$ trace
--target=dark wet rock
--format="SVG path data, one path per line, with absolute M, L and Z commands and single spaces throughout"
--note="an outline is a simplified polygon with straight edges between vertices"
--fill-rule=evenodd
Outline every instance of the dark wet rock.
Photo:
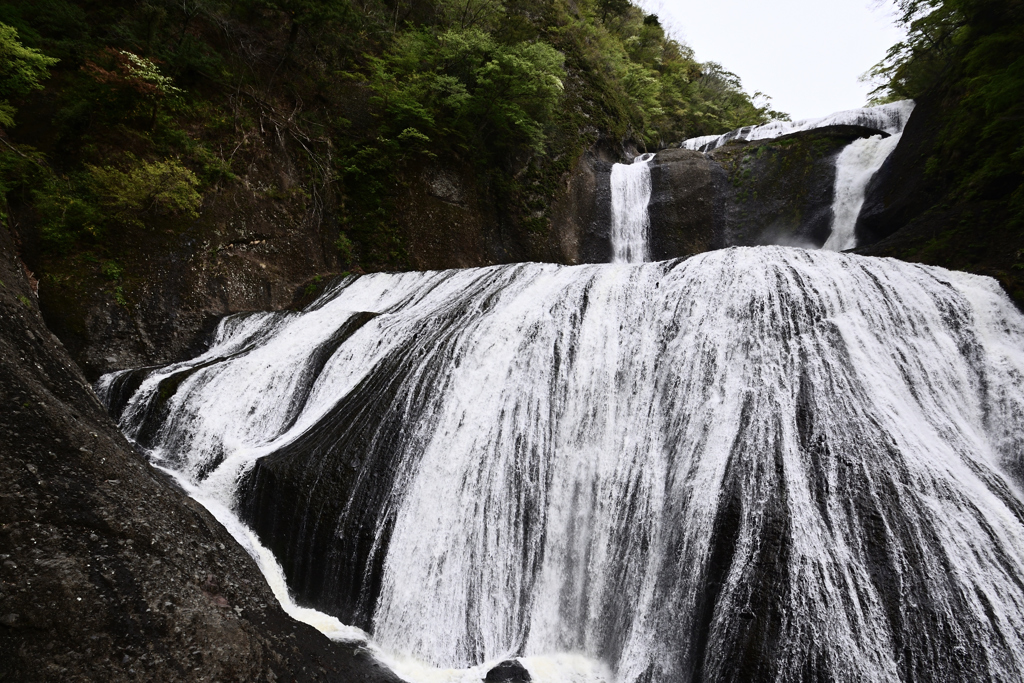
M 491 668 L 484 679 L 486 683 L 529 683 L 532 679 L 528 670 L 517 660 L 506 660 Z
M 606 142 L 598 142 L 583 152 L 570 170 L 561 179 L 547 213 L 550 223 L 544 230 L 532 230 L 522 217 L 513 216 L 508 200 L 484 177 L 480 177 L 478 166 L 449 159 L 443 163 L 431 162 L 406 170 L 401 199 L 397 202 L 398 222 L 403 227 L 410 263 L 418 270 L 471 267 L 510 262 L 541 261 L 571 264 L 607 262 L 611 257 L 610 238 L 611 215 L 610 176 L 612 164 L 623 156 L 620 148 Z M 539 208 L 533 219 L 543 221 Z
M 45 327 L 6 230 L 0 226 L 0 435 L 0 550 L 0 681 L 119 681 L 143 679 L 165 681 L 356 681 L 397 683 L 398 679 L 378 664 L 359 645 L 333 643 L 317 631 L 288 617 L 279 607 L 252 559 L 203 508 L 183 494 L 135 453 L 111 421 L 60 343 Z
M 919 216 L 939 200 L 940 188 L 925 177 L 926 162 L 933 152 L 942 130 L 941 110 L 929 96 L 918 101 L 896 148 L 872 179 L 867 188 L 864 203 L 855 228 L 858 244 L 864 246 L 873 244 L 893 234 Z
M 729 195 L 729 176 L 722 166 L 711 161 L 703 153 L 682 149 L 670 149 L 659 152 L 651 163 L 652 196 L 648 207 L 651 226 L 650 237 L 651 256 L 656 261 L 698 253 L 725 246 L 726 206 Z
M 673 149 L 660 151 L 651 163 L 652 195 L 650 206 L 652 258 L 659 260 L 685 256 L 723 247 L 774 244 L 793 246 L 820 247 L 827 239 L 831 231 L 836 156 L 853 140 L 883 133 L 874 129 L 857 126 L 830 126 L 767 140 L 748 142 L 732 142 L 707 154 L 689 150 Z
M 619 160 L 617 152 L 607 145 L 595 145 L 582 156 L 568 178 L 564 190 L 559 196 L 552 208 L 552 224 L 559 243 L 560 261 L 566 263 L 605 263 L 611 260 L 611 198 L 610 177 L 613 164 Z
M 772 140 L 729 144 L 708 155 L 726 171 L 729 181 L 726 203 L 724 235 L 726 246 L 751 246 L 765 244 L 814 247 L 823 245 L 831 231 L 835 178 L 835 160 L 839 153 L 854 140 L 879 134 L 877 130 L 854 126 L 832 126 L 792 134 Z

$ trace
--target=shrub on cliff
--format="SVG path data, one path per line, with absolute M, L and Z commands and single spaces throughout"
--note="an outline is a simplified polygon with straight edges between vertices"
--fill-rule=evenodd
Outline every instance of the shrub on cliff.
M 202 198 L 197 190 L 199 179 L 177 160 L 140 161 L 129 155 L 123 167 L 86 165 L 85 171 L 68 177 L 49 177 L 35 193 L 35 205 L 41 220 L 41 234 L 45 243 L 55 251 L 68 253 L 80 239 L 95 244 L 103 241 L 111 229 L 121 228 L 140 229 L 156 218 L 175 216 L 187 219 L 196 219 Z
M 132 163 L 124 171 L 112 166 L 87 166 L 91 182 L 101 205 L 109 215 L 126 224 L 142 226 L 146 215 L 175 215 L 187 218 L 197 218 L 202 199 L 196 188 L 200 185 L 197 177 L 177 160 L 171 159 L 150 162 L 131 159 Z
M 13 27 L 0 23 L 0 127 L 10 127 L 14 125 L 15 109 L 8 99 L 25 95 L 34 90 L 42 89 L 42 82 L 48 75 L 48 68 L 56 64 L 58 60 L 44 55 L 38 51 L 24 46 L 18 39 L 18 33 Z
M 394 45 L 382 58 L 371 58 L 369 81 L 386 116 L 386 126 L 397 131 L 415 129 L 430 137 L 449 137 L 471 149 L 505 150 L 526 147 L 541 150 L 545 135 L 544 127 L 556 105 L 563 89 L 563 56 L 548 44 L 523 42 L 510 45 L 501 44 L 494 36 L 475 27 L 464 30 L 450 29 L 435 33 L 429 29 L 411 30 L 399 36 Z

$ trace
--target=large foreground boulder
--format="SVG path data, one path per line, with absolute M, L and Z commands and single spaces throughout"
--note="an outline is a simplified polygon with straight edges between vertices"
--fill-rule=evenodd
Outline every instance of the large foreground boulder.
M 280 608 L 252 559 L 202 507 L 195 503 L 137 455 L 109 419 L 67 352 L 43 324 L 25 268 L 14 254 L 7 229 L 0 227 L 0 477 L 0 640 L 0 681 L 398 681 L 356 645 L 333 643 L 315 629 L 290 619 Z

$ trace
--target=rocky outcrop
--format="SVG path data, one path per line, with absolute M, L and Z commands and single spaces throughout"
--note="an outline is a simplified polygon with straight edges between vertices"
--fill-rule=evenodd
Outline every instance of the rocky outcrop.
M 956 176 L 943 157 L 944 132 L 957 100 L 943 100 L 939 91 L 921 97 L 895 150 L 869 184 L 865 203 L 856 225 L 859 247 L 854 251 L 864 255 L 890 257 L 987 275 L 997 279 L 1012 299 L 1024 309 L 1024 245 L 1019 216 L 1015 216 L 1012 201 L 997 192 L 976 193 L 968 198 L 950 179 Z M 929 159 L 935 160 L 933 171 L 930 175 L 927 170 Z
M 313 276 L 336 271 L 340 265 L 333 243 L 338 231 L 330 222 L 334 197 L 327 187 L 314 187 L 297 168 L 296 152 L 284 137 L 269 133 L 247 139 L 245 174 L 234 181 L 227 181 L 207 195 L 198 220 L 186 226 L 177 221 L 154 222 L 143 231 L 127 230 L 117 237 L 116 274 L 104 276 L 98 266 L 75 254 L 59 257 L 39 253 L 30 224 L 20 231 L 22 256 L 44 273 L 39 282 L 40 305 L 46 321 L 90 380 L 112 370 L 168 362 L 193 354 L 220 316 L 242 311 L 286 308 Z
M 700 152 L 681 149 L 668 149 L 658 153 L 650 164 L 651 170 L 652 196 L 649 205 L 651 254 L 655 261 L 699 253 L 728 245 L 725 234 L 726 226 L 727 204 L 730 196 L 729 176 L 725 169 Z
M 857 242 L 861 245 L 871 245 L 891 235 L 914 219 L 938 201 L 940 195 L 938 187 L 927 181 L 925 171 L 927 162 L 940 135 L 942 124 L 939 110 L 932 98 L 922 98 L 917 105 L 896 148 L 869 183 L 863 206 L 856 225 Z
M 15 256 L 7 229 L 0 226 L 0 481 L 0 668 L 0 681 L 356 681 L 394 683 L 399 681 L 357 646 L 333 643 L 313 628 L 290 619 L 280 608 L 252 559 L 203 508 L 193 501 L 138 456 L 120 434 L 61 345 L 44 325 L 23 265 Z
M 609 144 L 596 144 L 582 155 L 569 175 L 551 210 L 553 231 L 556 237 L 560 262 L 570 264 L 608 262 L 611 258 L 611 206 L 610 181 L 612 166 L 621 157 L 621 151 Z
M 726 170 L 731 188 L 726 198 L 725 239 L 727 246 L 748 246 L 766 244 L 819 247 L 828 239 L 831 229 L 837 156 L 848 144 L 857 139 L 885 133 L 874 129 L 857 126 L 828 126 L 764 141 L 725 145 L 708 155 Z
M 41 250 L 30 216 L 22 216 L 18 252 L 43 275 L 38 285 L 43 316 L 90 381 L 112 370 L 166 363 L 192 356 L 202 347 L 220 316 L 238 312 L 284 309 L 321 291 L 320 283 L 347 267 L 335 243 L 338 235 L 332 187 L 315 185 L 298 167 L 306 151 L 289 144 L 287 137 L 269 133 L 248 138 L 245 174 L 207 194 L 199 219 L 186 226 L 172 220 L 118 237 L 116 275 L 104 275 L 107 265 L 75 254 L 58 257 Z M 526 261 L 573 263 L 609 260 L 610 167 L 622 154 L 620 147 L 603 140 L 584 152 L 553 188 L 554 200 L 530 222 L 514 211 L 493 180 L 470 162 L 451 159 L 409 164 L 398 173 L 394 204 L 396 233 L 388 238 L 408 269 L 430 270 Z
M 418 270 L 472 267 L 502 263 L 540 261 L 570 264 L 607 262 L 610 258 L 610 227 L 611 223 L 610 174 L 613 163 L 621 157 L 621 150 L 603 140 L 583 152 L 568 173 L 564 174 L 546 211 L 535 210 L 532 219 L 548 223 L 546 229 L 533 231 L 509 210 L 508 202 L 473 164 L 449 160 L 442 164 L 436 161 L 406 170 L 396 210 L 412 266 Z
M 474 174 L 471 165 L 455 163 L 445 164 L 435 162 L 409 170 L 396 204 L 397 222 L 404 230 L 411 263 L 416 270 L 463 268 L 494 262 L 494 257 L 504 251 L 501 247 L 493 248 L 502 242 L 500 232 L 496 230 L 498 218 L 487 184 Z
M 880 134 L 877 130 L 856 126 L 831 126 L 755 142 L 731 142 L 707 154 L 689 150 L 672 149 L 659 152 L 651 163 L 652 193 L 650 207 L 652 256 L 656 259 L 667 259 L 729 246 L 749 246 L 767 244 L 820 247 L 830 235 L 835 174 L 835 158 L 843 148 L 855 139 Z
M 485 683 L 530 683 L 532 679 L 529 672 L 521 663 L 516 660 L 507 660 L 500 663 L 489 670 L 484 679 Z

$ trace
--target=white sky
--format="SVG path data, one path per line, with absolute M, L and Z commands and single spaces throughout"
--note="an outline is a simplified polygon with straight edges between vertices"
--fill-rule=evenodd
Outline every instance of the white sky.
M 646 0 L 641 4 L 658 15 L 669 34 L 693 47 L 697 60 L 717 62 L 740 77 L 747 92 L 761 91 L 771 96 L 774 109 L 788 113 L 796 120 L 827 115 L 839 111 L 863 106 L 872 86 L 857 79 L 884 57 L 888 48 L 903 38 L 903 32 L 895 26 L 892 3 L 875 0 Z

